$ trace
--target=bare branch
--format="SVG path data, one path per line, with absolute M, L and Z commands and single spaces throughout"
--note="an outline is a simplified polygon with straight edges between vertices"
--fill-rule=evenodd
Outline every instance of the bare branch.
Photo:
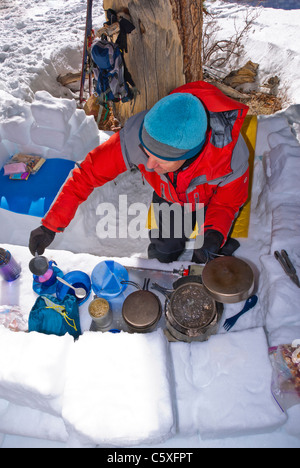
M 217 39 L 221 30 L 216 18 L 213 13 L 208 14 L 204 17 L 203 40 L 203 64 L 209 67 L 215 66 L 216 67 L 222 67 L 224 66 L 234 59 L 240 59 L 243 52 L 243 40 L 253 25 L 259 15 L 259 11 L 255 11 L 253 12 L 248 10 L 245 16 L 243 24 L 240 28 L 237 25 L 235 20 L 234 23 L 234 34 L 227 39 Z

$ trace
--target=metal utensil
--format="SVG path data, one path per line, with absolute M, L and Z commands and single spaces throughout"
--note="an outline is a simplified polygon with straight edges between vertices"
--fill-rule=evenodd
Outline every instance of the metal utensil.
M 275 251 L 274 254 L 275 258 L 277 259 L 287 275 L 288 275 L 295 284 L 300 288 L 300 283 L 296 270 L 289 257 L 286 251 L 285 250 L 281 250 L 280 254 L 279 251 Z
M 226 331 L 229 331 L 235 324 L 240 317 L 255 306 L 257 302 L 258 298 L 256 295 L 254 295 L 247 299 L 245 304 L 243 308 L 239 313 L 232 317 L 226 320 L 223 326 Z
M 78 299 L 82 299 L 86 297 L 87 293 L 85 289 L 83 288 L 76 288 L 70 284 L 66 281 L 59 277 L 57 277 L 58 282 L 59 281 L 70 288 L 74 290 L 75 294 L 75 295 Z

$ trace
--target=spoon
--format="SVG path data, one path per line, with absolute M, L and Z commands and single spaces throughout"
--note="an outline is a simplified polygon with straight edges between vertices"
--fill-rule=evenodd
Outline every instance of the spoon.
M 86 297 L 87 294 L 84 288 L 75 288 L 75 287 L 71 285 L 63 279 L 59 277 L 56 279 L 62 283 L 75 291 L 75 295 L 78 299 L 82 299 Z
M 239 313 L 232 317 L 226 320 L 223 326 L 224 327 L 226 331 L 228 331 L 234 326 L 236 322 L 239 318 L 241 316 L 251 309 L 255 306 L 258 300 L 258 298 L 255 294 L 247 299 L 243 308 Z

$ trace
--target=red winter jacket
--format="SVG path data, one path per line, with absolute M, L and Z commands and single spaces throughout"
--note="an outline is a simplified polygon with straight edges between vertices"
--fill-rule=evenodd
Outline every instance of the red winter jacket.
M 139 131 L 146 112 L 139 113 L 128 120 L 122 130 L 107 141 L 89 153 L 80 168 L 74 170 L 71 178 L 66 182 L 51 209 L 42 221 L 43 225 L 56 232 L 61 232 L 66 228 L 73 218 L 79 205 L 88 198 L 94 188 L 101 186 L 114 179 L 123 172 L 136 166 L 159 196 L 169 201 L 181 204 L 190 203 L 195 210 L 197 203 L 202 203 L 207 207 L 205 219 L 204 229 L 214 229 L 222 233 L 225 242 L 233 222 L 248 196 L 248 150 L 240 132 L 248 107 L 227 97 L 215 87 L 205 82 L 194 82 L 178 88 L 172 92 L 187 92 L 199 97 L 207 112 L 209 125 L 206 142 L 198 158 L 178 173 L 176 187 L 172 184 L 174 174 L 170 173 L 168 177 L 147 169 L 147 157 L 140 147 Z

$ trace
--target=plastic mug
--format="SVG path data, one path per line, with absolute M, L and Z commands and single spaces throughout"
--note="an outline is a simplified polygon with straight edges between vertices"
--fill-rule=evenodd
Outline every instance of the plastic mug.
M 45 274 L 40 276 L 34 275 L 33 274 L 34 279 L 37 283 L 41 283 L 45 286 L 49 286 L 53 285 L 56 281 L 56 274 L 54 270 L 52 264 L 56 265 L 56 262 L 54 261 L 50 261 L 49 263 L 49 267 Z

